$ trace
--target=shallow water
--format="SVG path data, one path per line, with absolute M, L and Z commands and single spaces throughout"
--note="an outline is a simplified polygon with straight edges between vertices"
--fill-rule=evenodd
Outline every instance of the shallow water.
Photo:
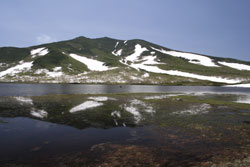
M 18 157 L 32 158 L 35 155 L 33 154 L 47 156 L 52 155 L 58 153 L 63 153 L 69 151 L 80 151 L 90 149 L 92 145 L 98 144 L 103 142 L 107 142 L 111 141 L 118 142 L 125 140 L 129 137 L 129 128 L 112 128 L 108 129 L 94 128 L 87 128 L 83 130 L 68 126 L 27 118 L 23 117 L 7 118 L 0 117 L 0 120 L 7 122 L 0 125 L 1 132 L 1 136 L 0 140 L 1 150 L 0 155 L 1 159 L 17 158 Z
M 117 93 L 97 95 L 93 94 L 32 96 L 28 97 L 6 96 L 0 96 L 0 166 L 11 167 L 16 166 L 20 167 L 41 166 L 72 166 L 76 167 L 85 166 L 197 166 L 210 166 L 224 162 L 232 161 L 250 156 L 250 105 L 234 102 L 245 97 L 249 94 L 237 94 L 209 93 L 197 94 L 182 92 L 181 94 L 155 93 L 124 93 Z

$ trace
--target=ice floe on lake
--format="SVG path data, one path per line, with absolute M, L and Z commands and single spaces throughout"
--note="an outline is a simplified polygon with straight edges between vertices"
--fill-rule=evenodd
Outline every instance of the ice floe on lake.
M 19 97 L 14 97 L 14 99 L 15 99 L 22 104 L 26 104 L 33 105 L 33 100 L 31 98 L 27 97 L 17 96 Z
M 136 123 L 140 123 L 139 122 L 141 119 L 141 115 L 139 111 L 138 112 L 137 108 L 131 105 L 129 106 L 125 106 L 125 110 L 133 115 Z
M 16 100 L 22 105 L 31 105 L 32 107 L 30 113 L 33 116 L 38 118 L 42 118 L 42 119 L 47 117 L 48 115 L 48 113 L 44 110 L 36 109 L 34 106 L 33 101 L 30 97 L 26 97 L 19 96 L 15 97 L 12 97 Z
M 115 119 L 113 119 L 116 126 L 118 126 L 119 125 L 117 119 L 117 118 L 121 118 L 121 114 L 120 111 L 113 111 L 111 114 L 111 116 Z M 126 127 L 125 123 L 123 123 L 123 127 L 125 125 Z
M 98 97 L 90 97 L 87 99 L 98 101 L 106 101 L 110 98 L 104 96 L 100 96 Z
M 30 113 L 32 116 L 39 118 L 45 118 L 49 115 L 48 114 L 45 110 L 42 110 L 32 109 Z
M 211 108 L 212 108 L 210 104 L 203 103 L 205 104 L 195 105 L 194 105 L 185 110 L 178 111 L 171 113 L 174 115 L 199 115 L 208 113 Z
M 94 101 L 87 101 L 70 109 L 69 112 L 72 113 L 85 110 L 91 108 L 93 108 L 98 107 L 103 105 L 103 103 Z
M 239 103 L 250 104 L 250 96 L 246 96 L 242 97 L 241 96 L 239 97 L 238 98 L 235 102 Z
M 135 100 L 131 100 L 130 104 L 126 104 L 121 107 L 127 112 L 131 113 L 134 117 L 135 123 L 138 123 L 143 119 L 142 114 L 143 112 L 147 113 L 152 114 L 156 112 L 153 108 L 153 107 L 147 104 L 140 100 L 134 99 Z
M 143 99 L 147 100 L 160 99 L 162 99 L 172 97 L 178 96 L 181 95 L 185 95 L 183 94 L 170 94 L 166 95 L 160 95 L 152 96 L 148 96 Z

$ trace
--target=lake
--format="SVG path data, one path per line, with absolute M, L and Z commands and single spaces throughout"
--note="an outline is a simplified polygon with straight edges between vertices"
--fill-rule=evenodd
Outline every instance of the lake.
M 201 92 L 224 93 L 233 93 L 250 94 L 250 88 L 240 88 L 230 87 L 208 86 L 166 86 L 144 85 L 99 85 L 77 84 L 28 84 L 6 83 L 0 83 L 0 96 L 38 96 L 52 94 L 96 94 L 119 93 L 160 93 L 187 92 L 192 93 Z
M 59 166 L 67 167 L 94 166 L 165 166 L 173 167 L 178 166 L 215 166 L 220 164 L 225 165 L 229 163 L 245 165 L 249 164 L 250 150 L 250 88 L 211 87 L 201 86 L 163 86 L 141 85 L 93 85 L 71 84 L 23 84 L 1 83 L 0 88 L 0 166 L 9 167 L 27 167 L 34 166 L 39 167 L 46 166 L 50 167 Z

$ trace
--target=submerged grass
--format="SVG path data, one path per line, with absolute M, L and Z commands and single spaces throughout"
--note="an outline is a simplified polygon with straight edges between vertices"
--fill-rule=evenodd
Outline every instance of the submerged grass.
M 0 97 L 0 117 L 13 117 L 22 116 L 31 118 L 70 126 L 80 129 L 104 128 L 106 133 L 117 127 L 127 126 L 126 129 L 130 134 L 130 138 L 119 143 L 111 140 L 107 143 L 100 143 L 92 146 L 90 150 L 85 150 L 82 152 L 58 155 L 52 159 L 55 160 L 63 166 L 71 166 L 68 164 L 73 164 L 77 167 L 85 164 L 89 166 L 102 166 L 104 162 L 110 166 L 132 165 L 136 163 L 141 167 L 145 161 L 144 166 L 200 166 L 209 167 L 223 164 L 238 164 L 238 162 L 247 163 L 244 158 L 250 155 L 250 141 L 249 126 L 250 116 L 248 112 L 250 109 L 250 104 L 240 104 L 233 102 L 238 95 L 210 95 L 206 94 L 198 95 L 191 94 L 143 93 L 119 93 L 121 94 L 57 95 L 53 95 L 26 97 L 27 102 L 29 97 L 33 103 L 20 102 L 15 97 Z M 90 108 L 73 113 L 69 113 L 70 109 L 87 101 L 98 101 L 98 97 L 103 106 Z M 30 113 L 31 109 L 42 110 L 47 112 L 48 116 L 44 118 L 39 118 L 33 117 Z M 195 113 L 182 112 L 187 110 L 196 111 Z M 32 147 L 34 152 L 41 149 Z M 116 115 L 111 114 L 115 111 L 120 114 Z M 51 163 L 49 159 L 47 164 Z M 205 110 L 207 112 L 199 112 Z M 119 136 L 124 134 L 121 132 Z
M 0 124 L 7 123 L 8 123 L 8 122 L 1 120 L 0 119 Z
M 222 100 L 221 100 L 217 98 L 204 98 L 202 99 L 198 96 L 194 96 L 182 95 L 178 97 L 181 98 L 186 101 L 188 102 L 192 102 L 207 103 L 213 105 L 222 105 L 232 107 L 237 109 L 241 109 L 250 110 L 250 104 L 238 103 L 239 102 L 229 101 L 223 100 L 223 98 L 222 96 Z M 228 96 L 227 94 L 226 96 Z

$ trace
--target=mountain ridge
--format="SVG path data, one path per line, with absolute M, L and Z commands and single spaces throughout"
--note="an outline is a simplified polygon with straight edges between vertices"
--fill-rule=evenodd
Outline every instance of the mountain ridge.
M 222 85 L 246 83 L 250 83 L 250 62 L 229 58 L 224 58 L 211 56 L 190 52 L 186 52 L 172 49 L 139 39 L 126 40 L 114 39 L 109 37 L 91 38 L 81 36 L 72 39 L 33 46 L 21 48 L 13 47 L 0 47 L 0 82 L 24 82 L 47 83 L 96 83 L 119 84 L 153 84 L 176 85 Z M 22 66 L 22 64 L 30 62 L 28 68 Z M 101 77 L 106 76 L 106 78 Z

